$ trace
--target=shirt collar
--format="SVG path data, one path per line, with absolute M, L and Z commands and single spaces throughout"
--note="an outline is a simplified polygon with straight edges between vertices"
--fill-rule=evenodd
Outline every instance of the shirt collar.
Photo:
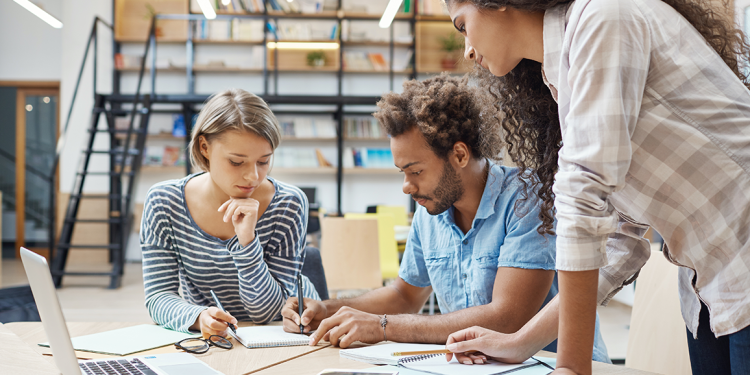
M 504 170 L 498 165 L 491 161 L 488 161 L 490 167 L 487 179 L 477 212 L 472 223 L 474 223 L 478 220 L 483 220 L 488 218 L 495 213 L 495 206 L 496 202 L 503 190 L 505 175 Z M 454 223 L 453 209 L 455 209 L 452 205 L 450 208 L 441 214 L 444 220 L 450 223 Z
M 549 9 L 545 13 L 543 23 L 543 33 L 544 63 L 542 66 L 542 73 L 544 82 L 550 89 L 557 101 L 557 87 L 559 87 L 560 61 L 562 52 L 565 28 L 569 14 L 568 10 L 571 9 L 574 2 L 561 4 Z

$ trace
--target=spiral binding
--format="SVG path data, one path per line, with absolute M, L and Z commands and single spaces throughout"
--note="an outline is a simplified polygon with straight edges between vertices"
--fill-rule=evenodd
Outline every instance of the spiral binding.
M 309 341 L 306 339 L 302 339 L 300 340 L 283 340 L 277 341 L 255 342 L 251 342 L 247 343 L 247 348 L 267 348 L 287 346 L 293 346 L 306 345 Z
M 444 354 L 425 354 L 421 355 L 418 355 L 406 357 L 398 360 L 398 364 L 421 361 L 427 359 L 431 358 L 446 355 Z

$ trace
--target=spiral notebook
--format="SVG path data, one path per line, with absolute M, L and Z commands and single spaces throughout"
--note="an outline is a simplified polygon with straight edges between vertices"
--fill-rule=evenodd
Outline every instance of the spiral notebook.
M 263 348 L 287 346 L 297 346 L 308 345 L 309 341 L 309 337 L 305 335 L 285 332 L 282 326 L 254 326 L 252 327 L 246 327 L 238 328 L 236 335 L 228 331 L 234 338 L 244 346 L 248 348 Z
M 455 374 L 468 375 L 508 374 L 536 367 L 547 368 L 548 372 L 552 372 L 554 368 L 543 362 L 533 358 L 519 364 L 510 364 L 494 361 L 481 365 L 462 365 L 454 358 L 448 363 L 445 358 L 445 354 L 424 355 L 401 357 L 390 355 L 395 352 L 422 351 L 445 349 L 444 345 L 393 343 L 389 344 L 375 345 L 361 348 L 341 350 L 340 356 L 349 359 L 379 365 L 391 365 L 413 370 L 440 375 L 451 375 Z

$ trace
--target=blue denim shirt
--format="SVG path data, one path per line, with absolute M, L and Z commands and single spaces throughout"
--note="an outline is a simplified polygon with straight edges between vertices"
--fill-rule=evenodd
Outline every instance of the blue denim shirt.
M 466 308 L 491 303 L 495 278 L 499 267 L 510 267 L 528 269 L 555 270 L 555 236 L 542 236 L 536 231 L 540 223 L 538 201 L 533 196 L 516 207 L 517 200 L 521 199 L 521 182 L 517 179 L 518 169 L 491 164 L 487 182 L 472 226 L 466 234 L 455 224 L 453 207 L 440 214 L 432 216 L 421 205 L 416 210 L 398 275 L 409 284 L 419 287 L 432 286 L 442 313 L 448 313 Z M 593 360 L 609 362 L 605 345 L 599 332 L 598 316 Z M 558 293 L 556 278 L 545 300 L 545 305 Z M 556 351 L 554 343 L 545 349 Z M 518 217 L 516 209 L 526 214 Z

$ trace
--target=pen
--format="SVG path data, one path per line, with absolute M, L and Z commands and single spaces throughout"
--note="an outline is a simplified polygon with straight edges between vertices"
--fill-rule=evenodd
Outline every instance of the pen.
M 446 354 L 453 353 L 449 350 L 445 349 L 438 349 L 440 350 L 417 351 L 395 352 L 391 353 L 391 356 L 404 356 L 419 355 L 442 354 Z M 467 354 L 476 352 L 475 350 L 471 350 L 466 352 L 463 354 Z
M 210 294 L 211 294 L 214 301 L 218 308 L 223 311 L 226 312 L 215 293 L 214 294 L 213 290 L 210 290 Z M 230 323 L 228 322 L 226 322 L 228 326 L 231 330 L 233 332 L 236 334 L 236 330 L 234 326 Z
M 298 310 L 300 322 L 299 326 L 300 328 L 300 333 L 304 335 L 304 325 L 303 325 L 301 320 L 303 313 L 304 309 L 303 294 L 303 289 L 302 278 L 301 274 L 298 274 L 297 279 L 297 288 L 298 306 Z

